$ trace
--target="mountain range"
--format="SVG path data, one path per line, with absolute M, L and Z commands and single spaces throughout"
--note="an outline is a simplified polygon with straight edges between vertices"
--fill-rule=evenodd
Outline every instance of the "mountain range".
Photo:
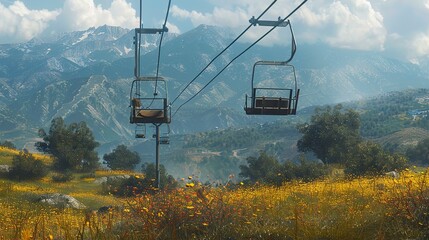
M 136 144 L 134 137 L 134 127 L 129 122 L 130 89 L 133 78 L 134 60 L 133 31 L 119 27 L 104 26 L 84 31 L 65 33 L 51 39 L 34 39 L 23 44 L 0 44 L 0 138 L 14 142 L 17 146 L 30 148 L 37 139 L 37 129 L 42 128 L 49 129 L 51 119 L 62 116 L 68 123 L 85 121 L 93 131 L 96 139 L 101 143 L 100 152 L 105 152 L 120 144 Z M 318 43 L 299 45 L 296 55 L 292 62 L 296 69 L 297 79 L 301 94 L 297 118 L 300 111 L 307 107 L 363 99 L 393 91 L 412 88 L 429 88 L 429 60 L 418 65 L 404 60 L 388 57 L 384 53 L 335 48 Z M 258 122 L 274 121 L 276 117 L 250 117 L 245 115 L 243 108 L 245 95 L 250 93 L 253 64 L 259 60 L 287 60 L 290 46 L 268 46 L 256 45 L 240 57 L 193 100 L 183 106 L 172 118 L 171 133 L 189 133 L 219 128 L 236 127 Z M 169 100 L 177 99 L 172 106 L 173 112 L 198 91 L 250 43 L 240 42 L 235 44 L 223 54 L 186 89 L 183 88 L 220 52 L 231 42 L 234 36 L 226 29 L 212 26 L 202 25 L 180 35 L 166 33 L 163 42 L 159 72 L 168 81 Z M 159 35 L 147 35 L 142 39 L 142 73 L 148 75 L 155 75 L 158 52 Z M 291 87 L 293 83 L 288 75 L 277 69 L 262 69 L 255 77 L 257 86 L 276 87 Z M 152 94 L 153 89 L 145 89 L 146 94 Z

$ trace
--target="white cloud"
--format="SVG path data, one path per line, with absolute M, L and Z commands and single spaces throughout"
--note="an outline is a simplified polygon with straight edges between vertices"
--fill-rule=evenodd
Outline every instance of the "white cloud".
M 319 40 L 328 43 L 333 46 L 348 48 L 368 50 L 380 50 L 384 49 L 384 44 L 387 33 L 383 23 L 383 17 L 380 12 L 376 11 L 368 0 L 357 0 L 329 1 L 324 1 L 316 4 L 304 6 L 303 12 L 298 12 L 296 18 L 301 23 L 298 31 L 304 34 L 308 41 L 312 41 Z
M 170 33 L 175 33 L 180 34 L 181 32 L 178 26 L 175 25 L 169 22 L 167 22 L 167 25 L 166 23 L 168 29 Z
M 429 56 L 429 0 L 414 0 L 410 1 L 400 0 L 319 0 L 315 1 L 309 1 L 291 17 L 298 43 L 307 42 L 324 42 L 333 46 L 354 49 L 384 51 L 391 53 L 397 56 L 410 59 L 420 57 Z M 175 17 L 191 21 L 193 25 L 206 24 L 228 26 L 235 29 L 237 33 L 242 31 L 248 24 L 247 20 L 253 16 L 258 16 L 272 1 L 228 0 L 209 0 L 216 8 L 210 12 L 188 11 L 175 6 L 172 12 Z M 262 19 L 274 20 L 280 16 L 284 17 L 303 1 L 295 0 L 293 1 L 278 1 L 273 8 L 269 10 Z M 279 31 L 273 31 L 265 43 L 275 44 L 285 40 L 285 34 Z M 246 35 L 247 40 L 255 40 L 268 29 L 255 28 Z
M 139 25 L 139 21 L 136 16 L 136 12 L 127 0 L 112 0 L 111 5 L 104 9 L 101 5 L 96 5 L 93 0 L 65 0 L 62 9 L 54 10 L 31 10 L 26 7 L 24 3 L 20 1 L 16 1 L 11 5 L 6 7 L 0 3 L 0 43 L 8 43 L 23 42 L 27 41 L 43 32 L 56 33 L 66 32 L 87 29 L 91 27 L 96 27 L 104 25 L 119 26 L 127 28 L 133 28 Z
M 395 0 L 390 0 L 388 1 L 376 2 L 375 6 L 379 9 L 385 20 L 385 26 L 389 34 L 386 40 L 386 46 L 388 46 L 388 50 L 395 55 L 400 57 L 415 60 L 424 57 L 429 57 L 429 0 L 415 0 L 411 1 Z
M 7 7 L 0 3 L 0 43 L 11 43 L 16 42 L 27 41 L 44 31 L 47 27 L 49 22 L 53 20 L 57 17 L 59 13 L 58 11 L 39 10 L 31 10 L 26 7 L 21 1 L 15 1 L 13 4 Z
M 429 36 L 429 0 L 318 0 L 308 2 L 291 17 L 298 43 L 309 42 L 324 42 L 331 45 L 345 48 L 384 51 L 409 59 L 429 56 L 428 42 Z M 64 32 L 79 30 L 100 26 L 104 24 L 129 28 L 138 27 L 138 20 L 137 13 L 130 4 L 131 0 L 103 0 L 103 5 L 95 4 L 102 0 L 64 0 L 64 5 L 61 9 L 53 10 L 30 10 L 21 0 L 7 1 L 10 5 L 0 4 L 0 43 L 24 42 L 41 33 Z M 248 20 L 253 16 L 257 17 L 272 1 L 236 0 L 198 0 L 199 2 L 192 4 L 176 1 L 170 12 L 170 17 L 167 25 L 171 32 L 180 33 L 182 28 L 186 28 L 190 25 L 197 26 L 201 24 L 216 25 L 233 29 L 238 34 L 248 26 Z M 290 0 L 286 1 L 278 1 L 265 15 L 262 19 L 269 20 L 274 20 L 279 17 L 284 17 L 292 11 L 303 0 Z M 279 29 L 272 32 L 264 42 L 266 44 L 289 44 L 289 33 L 283 29 Z M 244 38 L 248 41 L 254 41 L 270 28 L 257 27 L 248 32 Z M 146 17 L 146 22 L 157 23 L 164 18 L 150 12 L 150 18 Z M 164 9 L 164 4 L 153 3 L 154 7 L 159 5 Z M 191 6 L 185 8 L 181 4 Z M 205 8 L 207 11 L 198 11 Z
M 183 9 L 179 8 L 178 6 L 174 5 L 171 10 L 172 16 L 175 17 L 190 20 L 195 27 L 201 24 L 220 26 L 226 27 L 230 27 L 234 28 L 242 26 L 242 22 L 248 20 L 248 15 L 243 9 L 237 8 L 232 10 L 218 7 L 214 8 L 212 13 L 201 13 L 194 10 L 190 11 Z
M 109 8 L 103 9 L 101 5 L 95 5 L 94 0 L 66 0 L 62 10 L 52 27 L 54 31 L 60 31 L 64 32 L 80 30 L 84 30 L 92 27 L 96 27 L 104 25 L 119 26 L 127 28 L 133 28 L 138 26 L 138 19 L 136 16 L 136 12 L 126 0 L 113 0 Z
M 417 56 L 420 56 L 429 55 L 429 33 L 425 34 L 420 34 L 415 37 L 413 42 L 411 46 L 416 50 Z
M 387 34 L 384 28 L 382 15 L 373 8 L 368 0 L 321 0 L 317 1 L 309 1 L 291 17 L 295 30 L 296 34 L 301 40 L 310 41 L 323 41 L 333 45 L 347 48 L 368 49 L 375 49 L 379 50 L 383 49 L 383 45 Z M 241 0 L 239 1 L 217 1 L 218 6 L 210 13 L 202 13 L 194 11 L 187 11 L 176 6 L 172 10 L 173 16 L 181 18 L 189 19 L 195 26 L 203 23 L 213 25 L 228 26 L 239 31 L 249 24 L 248 19 L 253 16 L 258 16 L 262 11 L 266 9 L 269 3 L 260 1 L 251 4 L 248 0 Z M 262 19 L 267 19 L 274 20 L 280 17 L 286 17 L 301 1 L 296 1 L 292 5 L 290 1 L 277 2 L 266 14 Z M 272 43 L 279 43 L 284 42 L 285 34 L 280 31 L 273 31 L 268 41 Z M 269 29 L 267 28 L 253 28 L 247 36 L 249 40 L 254 40 Z

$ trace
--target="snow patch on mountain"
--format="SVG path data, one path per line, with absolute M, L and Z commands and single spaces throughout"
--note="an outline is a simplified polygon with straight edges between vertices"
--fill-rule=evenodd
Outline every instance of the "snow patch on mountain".
M 128 48 L 125 46 L 123 46 L 125 54 L 128 55 L 133 49 L 132 48 Z
M 76 41 L 71 44 L 71 45 L 75 45 L 79 43 L 88 38 L 89 35 L 94 33 L 94 31 L 88 31 L 84 32 L 80 38 Z

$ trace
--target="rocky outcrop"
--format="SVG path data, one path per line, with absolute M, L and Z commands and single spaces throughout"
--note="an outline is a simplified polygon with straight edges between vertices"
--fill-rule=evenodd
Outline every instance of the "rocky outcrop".
M 101 184 L 113 181 L 120 180 L 124 180 L 130 178 L 130 175 L 116 175 L 118 176 L 113 176 L 101 177 L 95 180 L 94 183 L 99 184 Z
M 9 173 L 10 169 L 10 166 L 8 165 L 0 165 L 0 174 L 3 173 Z
M 86 206 L 73 197 L 65 194 L 58 193 L 55 193 L 51 194 L 46 194 L 41 196 L 38 200 L 38 202 L 44 203 L 55 207 L 62 208 L 84 209 L 86 208 Z

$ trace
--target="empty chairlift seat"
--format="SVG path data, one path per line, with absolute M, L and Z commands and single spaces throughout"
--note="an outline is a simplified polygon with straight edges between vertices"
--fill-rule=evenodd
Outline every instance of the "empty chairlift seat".
M 142 77 L 133 81 L 130 97 L 131 106 L 131 110 L 130 123 L 171 123 L 170 108 L 167 101 L 166 86 L 165 80 L 159 76 L 158 78 L 152 77 Z M 165 93 L 163 97 L 161 94 L 154 94 L 154 96 L 142 97 L 143 93 L 143 85 L 154 84 L 152 83 L 157 82 L 157 84 L 162 85 Z M 153 90 L 149 87 L 148 89 Z
M 295 115 L 297 108 L 299 94 L 299 90 L 297 87 L 297 85 L 294 67 L 284 62 L 277 62 L 262 61 L 255 63 L 254 68 L 258 65 L 271 65 L 284 66 L 289 67 L 292 74 L 292 82 L 293 88 L 274 88 L 258 87 L 254 87 L 254 72 L 252 78 L 252 95 L 250 96 L 246 95 L 245 106 L 244 108 L 247 115 Z
M 296 52 L 296 44 L 295 39 L 290 21 L 284 21 L 279 18 L 277 21 L 263 21 L 253 18 L 249 20 L 253 25 L 266 26 L 273 26 L 284 27 L 289 26 L 291 37 L 291 53 L 288 59 L 284 61 L 258 61 L 254 64 L 252 73 L 251 86 L 252 93 L 249 97 L 246 93 L 245 102 L 245 106 L 244 108 L 247 115 L 295 115 L 297 108 L 299 94 L 299 90 L 297 86 L 297 80 L 294 66 L 288 63 L 293 59 Z M 289 77 L 283 80 L 291 80 L 291 84 L 286 85 L 290 88 L 266 87 L 256 87 L 255 78 L 256 78 L 255 73 L 257 66 L 265 66 L 282 69 L 282 73 L 290 74 Z M 281 81 L 282 83 L 287 81 Z
M 292 115 L 296 114 L 296 107 L 297 99 L 299 92 L 299 88 L 297 91 L 297 95 L 293 97 L 289 96 L 279 97 L 273 97 L 257 96 L 253 97 L 249 96 L 246 96 L 246 104 L 245 108 L 246 114 L 251 115 Z M 281 89 L 289 92 L 292 93 L 292 89 Z

